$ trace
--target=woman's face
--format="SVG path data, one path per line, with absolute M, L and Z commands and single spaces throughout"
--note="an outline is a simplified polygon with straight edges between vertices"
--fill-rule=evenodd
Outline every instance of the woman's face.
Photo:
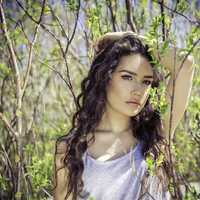
M 150 64 L 146 58 L 139 54 L 133 54 L 121 57 L 120 61 L 117 67 L 113 73 L 112 72 L 112 77 L 107 87 L 107 106 L 109 106 L 116 111 L 128 116 L 134 116 L 138 114 L 144 106 L 147 100 L 149 95 L 149 91 L 153 80 L 153 72 L 152 68 Z

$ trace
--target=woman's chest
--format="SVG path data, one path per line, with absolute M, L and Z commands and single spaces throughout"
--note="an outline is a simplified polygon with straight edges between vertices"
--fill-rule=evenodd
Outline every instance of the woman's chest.
M 95 141 L 91 144 L 88 147 L 87 151 L 90 156 L 95 159 L 102 160 L 110 160 L 118 158 L 128 153 L 136 144 L 136 140 L 134 140 L 133 136 L 128 134 L 123 136 L 118 137 L 111 135 L 107 134 L 99 134 L 99 133 L 95 135 Z

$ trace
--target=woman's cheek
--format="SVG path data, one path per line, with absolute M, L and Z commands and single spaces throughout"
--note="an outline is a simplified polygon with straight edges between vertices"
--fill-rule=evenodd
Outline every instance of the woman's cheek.
M 146 92 L 145 90 L 144 97 L 144 102 L 143 100 L 144 103 L 143 104 L 144 106 L 149 96 L 149 92 L 150 90 L 149 88 Z

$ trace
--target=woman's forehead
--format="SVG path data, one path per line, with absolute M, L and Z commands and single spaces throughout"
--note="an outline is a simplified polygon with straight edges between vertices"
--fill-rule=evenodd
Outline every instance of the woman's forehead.
M 122 70 L 128 70 L 141 74 L 153 75 L 153 70 L 151 65 L 147 59 L 143 56 L 139 54 L 130 54 L 132 55 L 122 56 L 120 59 L 117 69 L 117 71 Z

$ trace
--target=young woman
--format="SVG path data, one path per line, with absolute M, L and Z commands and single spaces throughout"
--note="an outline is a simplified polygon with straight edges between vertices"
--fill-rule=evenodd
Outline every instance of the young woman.
M 173 136 L 174 131 L 183 115 L 187 105 L 191 89 L 194 70 L 192 66 L 193 62 L 192 57 L 187 58 L 181 67 L 182 59 L 177 59 L 177 63 L 174 66 L 174 50 L 168 51 L 165 56 L 161 58 L 160 63 L 171 72 L 171 77 L 167 85 L 166 100 L 168 104 L 168 109 L 163 117 L 158 110 L 154 110 L 150 102 L 151 95 L 150 92 L 151 88 L 156 88 L 163 79 L 161 75 L 153 64 L 153 54 L 149 52 L 147 45 L 143 43 L 141 36 L 137 36 L 132 32 L 122 32 L 108 33 L 100 38 L 95 46 L 95 55 L 87 77 L 82 81 L 81 88 L 82 91 L 77 100 L 79 107 L 77 111 L 73 116 L 72 127 L 69 133 L 59 138 L 56 143 L 55 162 L 55 180 L 54 199 L 58 200 L 71 199 L 75 200 L 79 199 L 108 200 L 127 200 L 152 199 L 161 200 L 170 199 L 167 190 L 168 177 L 170 174 L 166 147 L 169 134 Z M 173 87 L 173 77 L 176 76 L 173 101 L 172 118 L 171 126 L 169 126 L 170 116 L 171 98 Z M 152 165 L 147 164 L 147 160 L 154 160 Z M 160 162 L 161 155 L 165 158 Z

